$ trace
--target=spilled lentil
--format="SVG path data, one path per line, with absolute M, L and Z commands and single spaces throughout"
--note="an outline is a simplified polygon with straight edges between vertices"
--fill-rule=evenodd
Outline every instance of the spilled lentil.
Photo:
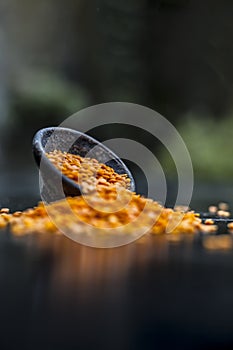
M 61 234 L 58 226 L 63 225 L 73 234 L 91 234 L 101 232 L 106 229 L 105 233 L 110 235 L 113 230 L 119 234 L 133 234 L 136 228 L 146 228 L 146 232 L 153 235 L 164 234 L 168 242 L 179 242 L 182 238 L 182 234 L 195 234 L 199 232 L 203 232 L 203 248 L 210 250 L 228 250 L 233 248 L 232 234 L 233 230 L 233 222 L 229 222 L 226 227 L 228 232 L 222 235 L 215 235 L 219 229 L 216 223 L 216 218 L 230 218 L 229 205 L 222 202 L 217 205 L 209 206 L 208 219 L 201 219 L 199 214 L 192 212 L 188 207 L 178 206 L 173 209 L 163 207 L 157 202 L 129 191 L 130 181 L 126 174 L 119 175 L 110 167 L 92 158 L 86 158 L 60 151 L 54 151 L 46 154 L 50 161 L 65 175 L 80 185 L 83 195 L 76 197 L 70 197 L 48 204 L 39 202 L 37 206 L 23 211 L 10 212 L 8 208 L 0 208 L 0 229 L 9 225 L 12 233 L 19 236 L 34 233 L 44 233 Z M 60 225 L 55 226 L 54 222 Z M 118 205 L 124 203 L 122 207 Z
M 197 233 L 201 227 L 201 219 L 193 212 L 181 207 L 174 210 L 162 206 L 157 202 L 143 197 L 128 190 L 130 180 L 125 174 L 121 175 L 117 174 L 112 168 L 100 163 L 96 159 L 88 158 L 83 158 L 79 156 L 59 151 L 55 151 L 47 154 L 47 156 L 50 160 L 62 173 L 78 183 L 83 188 L 84 195 L 76 197 L 70 197 L 46 205 L 41 202 L 36 207 L 20 212 L 10 213 L 4 207 L 0 213 L 0 227 L 4 227 L 9 224 L 12 232 L 17 235 L 23 235 L 34 232 L 47 233 L 45 232 L 59 233 L 59 228 L 53 223 L 56 222 L 66 226 L 69 230 L 75 233 L 89 233 L 104 229 L 117 229 L 117 233 L 130 234 L 134 234 L 136 221 L 137 227 L 148 228 L 147 232 L 153 234 L 162 234 L 167 232 L 168 224 L 171 229 L 169 233 L 177 234 L 182 233 Z M 128 203 L 123 208 L 119 208 L 119 203 Z M 103 209 L 103 199 L 105 208 Z M 51 220 L 51 215 L 55 220 Z

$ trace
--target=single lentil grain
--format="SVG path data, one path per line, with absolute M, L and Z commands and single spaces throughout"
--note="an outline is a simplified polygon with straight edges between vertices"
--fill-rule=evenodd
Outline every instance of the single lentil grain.
M 204 222 L 205 225 L 214 225 L 214 221 L 211 219 L 206 219 Z
M 9 208 L 4 208 L 0 209 L 0 211 L 1 215 L 3 213 L 8 214 L 10 212 Z
M 200 226 L 200 230 L 204 233 L 216 233 L 218 229 L 218 226 L 216 225 L 209 225 L 203 224 Z
M 217 214 L 216 213 L 218 209 L 217 206 L 211 205 L 211 207 L 210 205 L 208 209 L 209 213 L 213 214 Z

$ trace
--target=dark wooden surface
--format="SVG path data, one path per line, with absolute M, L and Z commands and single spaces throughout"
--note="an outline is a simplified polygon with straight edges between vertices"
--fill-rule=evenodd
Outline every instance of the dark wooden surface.
M 193 240 L 189 237 L 179 244 L 170 243 L 161 237 L 149 238 L 140 243 L 134 243 L 120 248 L 110 249 L 95 249 L 82 246 L 63 236 L 43 235 L 33 235 L 22 237 L 14 237 L 7 230 L 0 233 L 0 326 L 1 332 L 0 343 L 1 349 L 155 349 L 233 349 L 233 252 L 209 252 L 204 249 L 198 236 Z

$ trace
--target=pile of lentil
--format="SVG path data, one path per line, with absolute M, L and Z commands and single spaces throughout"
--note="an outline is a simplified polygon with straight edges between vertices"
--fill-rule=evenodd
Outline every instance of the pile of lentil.
M 175 234 L 184 233 L 196 233 L 202 229 L 201 219 L 192 211 L 173 210 L 169 208 L 165 208 L 155 201 L 143 197 L 128 190 L 130 179 L 125 175 L 119 175 L 112 168 L 100 163 L 95 159 L 85 158 L 75 155 L 59 151 L 55 151 L 47 154 L 48 157 L 57 168 L 73 180 L 82 185 L 87 194 L 76 197 L 70 197 L 46 205 L 41 202 L 35 207 L 21 212 L 10 213 L 8 208 L 2 208 L 0 211 L 0 227 L 10 226 L 12 233 L 16 235 L 23 235 L 35 232 L 46 233 L 60 233 L 58 227 L 53 223 L 55 222 L 65 226 L 74 233 L 92 233 L 104 229 L 117 229 L 117 233 L 132 234 L 139 227 L 148 227 L 147 233 L 156 234 L 162 234 L 167 232 L 168 225 L 174 224 L 171 233 Z M 119 203 L 126 203 L 127 205 L 119 209 Z M 90 193 L 97 188 L 96 193 Z M 140 221 L 136 219 L 140 217 Z
M 130 180 L 126 174 L 118 174 L 110 167 L 102 163 L 99 163 L 96 159 L 92 158 L 85 158 L 80 156 L 57 150 L 47 153 L 47 156 L 52 163 L 56 167 L 66 176 L 78 184 L 79 184 L 84 194 L 93 192 L 101 186 L 108 187 L 108 186 L 117 185 L 125 188 L 129 188 Z
M 54 221 L 66 226 L 70 231 L 79 233 L 84 231 L 91 234 L 94 230 L 110 228 L 117 228 L 119 233 L 124 233 L 129 234 L 134 232 L 135 228 L 134 222 L 143 211 L 142 216 L 138 222 L 141 227 L 150 227 L 149 232 L 153 234 L 160 234 L 165 233 L 168 223 L 179 223 L 175 227 L 172 233 L 195 233 L 200 229 L 200 225 L 201 220 L 192 212 L 183 213 L 174 211 L 170 209 L 162 207 L 159 203 L 142 197 L 125 189 L 118 190 L 118 199 L 123 202 L 130 197 L 127 207 L 115 212 L 116 205 L 115 200 L 111 200 L 115 197 L 114 189 L 110 187 L 102 189 L 100 200 L 97 196 L 95 200 L 91 195 L 75 197 L 71 197 L 46 205 L 41 202 L 37 206 L 32 209 L 28 209 L 23 212 L 8 213 L 3 209 L 0 215 L 0 226 L 4 228 L 9 222 L 12 232 L 17 235 L 23 235 L 35 232 L 46 232 L 59 233 L 58 229 L 53 222 Z M 94 206 L 88 204 L 89 200 L 93 204 L 97 204 L 104 198 L 106 201 L 104 211 L 96 210 Z M 56 219 L 52 221 L 51 216 Z

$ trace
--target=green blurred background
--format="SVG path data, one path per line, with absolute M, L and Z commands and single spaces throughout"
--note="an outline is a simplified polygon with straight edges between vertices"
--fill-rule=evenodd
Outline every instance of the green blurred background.
M 1 167 L 0 182 L 0 205 L 12 205 L 21 209 L 30 196 L 32 202 L 39 198 L 38 185 L 38 173 L 31 154 L 31 142 L 33 135 L 39 128 L 51 125 L 57 125 L 70 115 L 85 107 L 104 102 L 125 101 L 145 105 L 159 112 L 176 126 L 184 139 L 190 152 L 193 163 L 195 176 L 195 185 L 192 205 L 203 211 L 207 204 L 219 200 L 231 201 L 233 197 L 233 163 L 232 159 L 233 119 L 233 68 L 232 64 L 233 52 L 233 2 L 226 0 L 207 0 L 203 1 L 185 0 L 47 0 L 36 1 L 22 0 L 2 0 L 0 6 L 0 143 L 1 147 L 0 162 Z M 155 145 L 153 149 L 166 170 L 166 174 L 171 183 L 175 173 L 174 166 L 164 149 Z M 13 200 L 21 197 L 20 203 Z

